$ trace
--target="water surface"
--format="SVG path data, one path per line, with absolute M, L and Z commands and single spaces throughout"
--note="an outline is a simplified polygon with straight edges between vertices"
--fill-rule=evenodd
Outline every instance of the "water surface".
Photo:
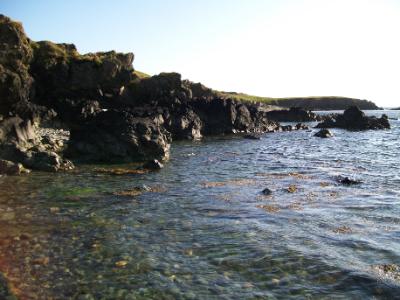
M 26 177 L 0 177 L 0 271 L 6 274 L 16 292 L 23 299 L 318 299 L 341 299 L 396 298 L 400 293 L 400 281 L 396 273 L 382 273 L 381 264 L 400 264 L 400 111 L 388 112 L 393 129 L 381 131 L 351 132 L 335 129 L 333 139 L 321 139 L 312 137 L 316 130 L 266 134 L 258 141 L 232 137 L 208 138 L 200 142 L 178 142 L 173 144 L 170 162 L 159 172 L 137 175 L 116 176 L 95 172 L 96 166 L 79 166 L 74 172 L 53 174 L 36 172 Z M 337 184 L 336 176 L 347 176 L 363 181 L 359 186 L 344 186 Z M 116 193 L 145 186 L 152 190 L 137 196 L 123 196 Z M 265 187 L 273 191 L 272 196 L 263 196 L 261 192 Z

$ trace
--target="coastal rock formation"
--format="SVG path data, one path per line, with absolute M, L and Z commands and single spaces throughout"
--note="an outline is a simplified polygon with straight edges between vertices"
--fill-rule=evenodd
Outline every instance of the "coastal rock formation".
M 98 114 L 86 122 L 84 126 L 71 130 L 70 142 L 68 152 L 68 156 L 78 160 L 111 162 L 136 161 L 142 161 L 152 159 L 159 159 L 163 160 L 168 158 L 171 139 L 170 134 L 161 126 L 149 118 L 145 118 L 135 117 L 132 113 L 115 110 L 109 110 Z
M 24 32 L 21 24 L 13 21 L 7 17 L 0 15 L 0 100 L 0 115 L 5 115 L 19 102 L 27 101 L 31 93 L 31 88 L 33 81 L 33 79 L 29 73 L 29 65 L 33 56 L 33 52 L 30 46 L 30 43 Z
M 179 73 L 164 73 L 154 76 L 142 76 L 134 70 L 132 64 L 134 57 L 132 53 L 118 53 L 114 51 L 79 54 L 74 44 L 58 44 L 47 41 L 34 42 L 27 38 L 21 25 L 0 14 L 0 158 L 36 170 L 55 171 L 72 169 L 73 165 L 66 157 L 79 161 L 92 161 L 115 162 L 162 160 L 168 159 L 171 139 L 199 139 L 206 135 L 241 133 L 256 133 L 305 129 L 305 126 L 282 126 L 269 115 L 267 105 L 227 98 L 201 84 L 183 80 Z M 314 114 L 298 109 L 291 110 L 275 114 L 286 121 L 307 121 L 316 119 Z M 64 132 L 70 132 L 67 140 Z M 45 131 L 52 135 L 45 136 Z M 63 136 L 57 137 L 58 132 Z
M 280 122 L 303 122 L 318 121 L 320 120 L 318 115 L 310 111 L 308 111 L 300 107 L 292 107 L 288 110 L 275 110 L 267 112 L 266 116 L 271 120 L 277 121 Z
M 366 116 L 365 113 L 355 106 L 353 106 L 344 111 L 344 113 L 339 115 L 333 116 L 324 120 L 323 122 L 317 125 L 317 128 L 340 128 L 357 131 L 361 130 L 378 129 L 390 129 L 390 124 L 387 116 L 383 114 L 381 118 L 371 117 Z

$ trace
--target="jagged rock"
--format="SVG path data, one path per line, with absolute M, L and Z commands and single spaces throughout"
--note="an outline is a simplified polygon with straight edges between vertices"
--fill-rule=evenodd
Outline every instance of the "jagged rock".
M 28 118 L 28 120 L 24 120 L 19 117 L 9 117 L 0 122 L 0 145 L 6 143 L 13 143 L 22 145 L 26 145 L 27 143 L 31 143 L 36 137 L 32 123 Z
M 330 130 L 326 129 L 323 129 L 321 130 L 314 135 L 314 136 L 322 138 L 328 138 L 333 137 L 333 135 Z
M 133 77 L 133 69 L 132 64 L 134 57 L 133 53 L 122 54 L 114 51 L 93 53 L 84 55 L 80 55 L 77 51 L 75 46 L 71 44 L 57 44 L 46 41 L 40 42 L 32 42 L 31 45 L 34 50 L 31 71 L 35 79 L 36 91 L 36 98 L 39 103 L 50 107 L 54 107 L 54 99 L 82 99 L 111 98 L 119 96 L 124 87 Z
M 190 139 L 195 140 L 203 138 L 201 132 L 203 126 L 202 122 L 197 114 L 196 114 L 191 110 L 187 110 L 186 112 L 173 115 L 168 115 L 168 119 L 166 121 L 166 127 L 168 131 L 172 133 L 173 138 L 180 139 Z
M 145 163 L 143 166 L 144 169 L 155 170 L 159 170 L 163 168 L 164 167 L 162 163 L 161 163 L 156 159 L 152 160 L 151 160 Z
M 39 149 L 38 151 L 30 151 L 24 152 L 24 157 L 23 161 L 26 166 L 32 169 L 37 170 L 53 172 L 71 170 L 75 167 L 71 161 L 64 159 L 54 152 Z
M 274 121 L 283 122 L 306 122 L 315 121 L 319 119 L 319 117 L 314 113 L 310 111 L 307 111 L 301 108 L 297 107 L 292 107 L 288 110 L 273 110 L 266 113 L 267 118 Z
M 19 163 L 14 163 L 10 161 L 0 159 L 0 174 L 13 175 L 19 175 L 24 173 L 26 174 L 30 172 L 27 168 L 26 170 L 23 165 Z
M 169 157 L 169 151 L 171 139 L 170 135 L 164 128 L 159 126 L 148 118 L 139 118 L 128 112 L 123 112 L 115 110 L 109 110 L 111 111 L 101 112 L 86 122 L 84 126 L 71 130 L 71 134 L 68 151 L 69 156 L 89 161 L 142 161 L 150 159 L 165 159 Z
M 390 129 L 390 124 L 387 116 L 383 114 L 381 118 L 371 117 L 366 116 L 358 107 L 354 106 L 346 109 L 342 115 L 332 116 L 316 126 L 316 128 L 341 128 L 349 130 L 353 130 L 386 129 Z

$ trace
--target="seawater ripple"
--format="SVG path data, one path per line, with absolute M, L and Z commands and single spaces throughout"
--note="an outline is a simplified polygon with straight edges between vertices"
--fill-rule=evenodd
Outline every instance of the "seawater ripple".
M 239 137 L 216 137 L 197 142 L 177 142 L 172 145 L 171 161 L 159 172 L 141 175 L 115 176 L 95 173 L 96 166 L 80 166 L 76 172 L 61 174 L 35 173 L 28 177 L 0 177 L 0 271 L 6 274 L 21 299 L 303 299 L 362 299 L 372 298 L 395 299 L 400 293 L 400 276 L 380 272 L 377 265 L 400 265 L 400 112 L 386 112 L 391 118 L 392 129 L 383 131 L 351 132 L 335 129 L 333 139 L 320 139 L 313 137 L 315 130 L 266 134 L 259 141 L 245 140 Z M 145 185 L 154 190 L 137 196 L 123 196 L 115 193 Z M 342 186 L 337 183 L 336 176 L 348 176 L 361 180 L 362 184 L 354 186 Z M 272 190 L 272 196 L 264 196 L 261 192 L 265 188 Z

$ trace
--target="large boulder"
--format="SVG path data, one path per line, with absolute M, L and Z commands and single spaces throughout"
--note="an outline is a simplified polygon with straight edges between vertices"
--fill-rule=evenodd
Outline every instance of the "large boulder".
M 162 160 L 168 158 L 171 139 L 169 133 L 149 118 L 139 118 L 128 112 L 113 110 L 109 110 L 98 114 L 86 122 L 84 126 L 79 127 L 72 130 L 68 150 L 68 155 L 75 158 L 90 161 L 120 162 L 137 161 L 143 161 L 153 159 L 158 159 Z
M 383 114 L 381 118 L 373 117 L 369 117 L 365 115 L 365 113 L 355 106 L 346 109 L 343 114 L 332 116 L 326 119 L 321 123 L 317 125 L 317 128 L 341 128 L 349 130 L 353 130 L 357 131 L 362 130 L 390 129 L 390 124 L 387 116 Z

